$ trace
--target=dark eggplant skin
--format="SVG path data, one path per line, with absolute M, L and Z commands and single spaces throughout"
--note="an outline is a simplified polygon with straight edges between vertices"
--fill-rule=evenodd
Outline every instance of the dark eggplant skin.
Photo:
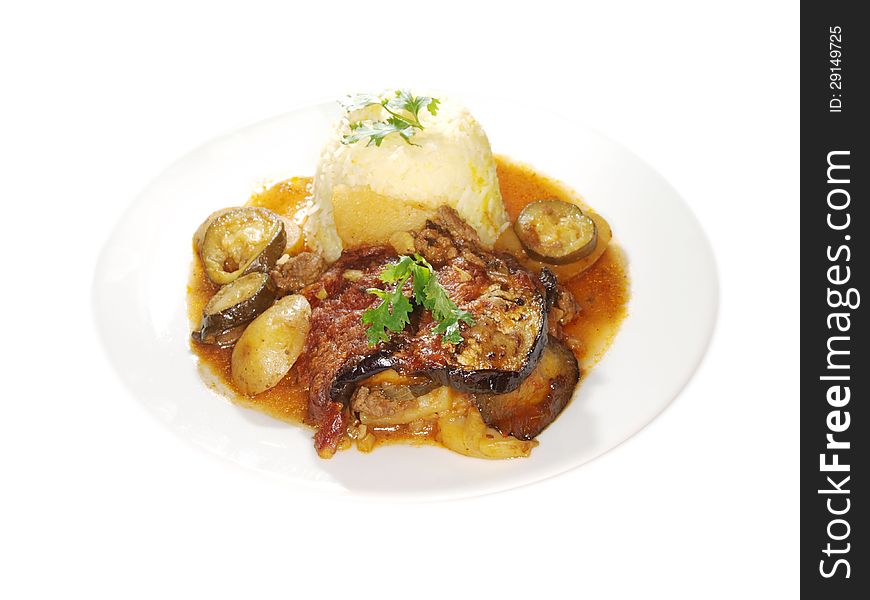
M 395 343 L 383 345 L 373 352 L 352 363 L 346 365 L 337 372 L 330 389 L 330 398 L 334 401 L 344 403 L 350 398 L 357 383 L 379 372 L 390 369 L 419 376 L 426 376 L 435 382 L 464 392 L 486 394 L 504 394 L 517 389 L 536 367 L 548 342 L 548 314 L 555 298 L 557 279 L 549 270 L 543 269 L 539 277 L 543 292 L 535 298 L 541 317 L 541 324 L 534 343 L 524 360 L 522 368 L 515 370 L 491 369 L 471 369 L 449 364 L 441 364 L 421 369 L 415 368 L 415 358 L 409 358 L 409 353 L 417 349 L 406 340 L 399 340 Z
M 541 262 L 558 265 L 567 264 L 578 261 L 592 253 L 597 245 L 598 234 L 596 222 L 581 211 L 579 207 L 574 204 L 554 199 L 549 199 L 528 203 L 514 222 L 514 230 L 524 249 L 530 258 Z M 535 221 L 540 217 L 553 210 L 556 210 L 563 213 L 567 211 L 591 224 L 592 228 L 592 236 L 583 246 L 565 254 L 556 255 L 552 252 L 547 252 L 540 244 L 539 234 L 536 230 Z
M 510 435 L 523 440 L 530 440 L 542 432 L 561 412 L 571 398 L 579 380 L 580 372 L 576 358 L 570 349 L 561 342 L 553 338 L 548 343 L 541 359 L 535 369 L 515 391 L 505 394 L 473 394 L 472 400 L 478 408 L 484 421 L 490 426 L 498 430 L 504 435 Z
M 227 330 L 213 332 L 203 335 L 200 330 L 192 332 L 191 337 L 195 342 L 203 344 L 217 345 L 218 347 L 225 348 L 234 346 L 246 328 L 248 323 L 245 323 Z
M 316 281 L 301 290 L 313 307 L 304 351 L 297 362 L 298 373 L 308 387 L 308 422 L 319 427 L 314 446 L 322 457 L 334 452 L 349 414 L 348 406 L 356 387 L 375 374 L 391 368 L 405 376 L 427 377 L 437 384 L 476 394 L 501 395 L 517 389 L 536 367 L 548 343 L 548 314 L 556 295 L 556 279 L 548 269 L 538 274 L 527 269 L 512 255 L 483 249 L 473 230 L 451 208 L 441 207 L 435 217 L 415 236 L 415 249 L 432 265 L 440 285 L 459 309 L 473 315 L 474 325 L 460 325 L 461 343 L 446 343 L 435 331 L 437 325 L 430 310 L 416 309 L 410 316 L 410 324 L 401 332 L 393 333 L 389 341 L 370 347 L 362 315 L 380 300 L 368 290 L 386 288 L 380 277 L 386 267 L 400 258 L 390 246 L 362 246 L 345 249 L 339 259 Z M 343 276 L 349 269 L 356 272 L 352 280 Z
M 547 344 L 548 338 L 548 315 L 555 299 L 557 282 L 556 278 L 549 270 L 543 269 L 538 278 L 544 293 L 535 295 L 533 302 L 540 313 L 540 324 L 535 340 L 523 361 L 521 368 L 512 370 L 483 368 L 479 369 L 450 364 L 426 370 L 422 373 L 437 382 L 463 392 L 474 393 L 503 394 L 516 390 L 530 374 L 538 363 Z
M 555 274 L 547 268 L 543 268 L 539 274 L 539 278 L 544 289 L 544 292 L 546 304 L 546 312 L 549 313 L 557 297 L 558 291 L 558 280 Z
M 243 276 L 233 282 L 222 287 L 217 294 L 231 292 L 234 287 L 254 285 L 253 294 L 248 294 L 237 303 L 222 310 L 215 311 L 209 310 L 214 298 L 205 307 L 199 329 L 199 336 L 202 341 L 220 333 L 248 323 L 258 316 L 272 305 L 276 298 L 276 288 L 270 276 L 262 273 L 252 273 Z
M 275 235 L 266 246 L 250 263 L 245 270 L 243 274 L 249 274 L 255 272 L 260 272 L 267 273 L 276 266 L 277 262 L 284 253 L 287 241 L 286 230 L 282 222 L 280 227 Z
M 394 364 L 393 355 L 395 349 L 391 347 L 383 347 L 353 363 L 347 364 L 338 371 L 331 384 L 329 394 L 332 401 L 347 404 L 358 383 L 380 372 L 393 368 Z

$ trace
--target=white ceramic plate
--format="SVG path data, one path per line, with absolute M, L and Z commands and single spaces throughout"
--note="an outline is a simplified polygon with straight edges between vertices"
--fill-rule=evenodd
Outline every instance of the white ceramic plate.
M 601 135 L 561 119 L 558 130 L 516 128 L 515 115 L 525 110 L 500 103 L 467 103 L 487 131 L 494 151 L 527 163 L 574 188 L 610 222 L 629 259 L 631 283 L 629 314 L 612 347 L 583 383 L 564 413 L 539 438 L 540 444 L 528 459 L 489 461 L 466 458 L 437 447 L 386 446 L 368 454 L 345 450 L 327 461 L 316 458 L 309 431 L 240 407 L 207 388 L 198 373 L 196 359 L 189 350 L 185 292 L 191 257 L 191 235 L 205 216 L 219 207 L 243 204 L 261 185 L 292 176 L 313 174 L 320 148 L 339 109 L 334 103 L 317 105 L 274 118 L 210 142 L 175 162 L 140 195 L 116 228 L 98 263 L 94 288 L 95 318 L 112 361 L 133 395 L 175 432 L 225 458 L 255 469 L 284 476 L 300 484 L 334 492 L 393 497 L 446 498 L 492 492 L 538 481 L 581 465 L 627 439 L 658 415 L 681 390 L 699 363 L 712 332 L 717 306 L 717 279 L 713 255 L 700 226 L 680 197 L 657 173 L 625 149 Z

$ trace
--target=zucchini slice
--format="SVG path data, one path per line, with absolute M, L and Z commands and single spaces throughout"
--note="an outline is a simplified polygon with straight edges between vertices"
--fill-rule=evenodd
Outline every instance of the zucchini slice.
M 249 273 L 220 288 L 204 307 L 199 333 L 199 339 L 204 342 L 220 333 L 248 323 L 257 317 L 272 305 L 276 296 L 276 289 L 270 276 L 264 273 Z
M 194 251 L 198 254 L 200 253 L 206 232 L 215 219 L 235 209 L 235 207 L 225 208 L 216 211 L 211 214 L 207 218 L 197 229 L 193 238 Z
M 232 347 L 241 336 L 248 324 L 242 324 L 231 329 L 214 333 L 203 336 L 199 330 L 192 332 L 191 336 L 194 341 L 203 344 L 215 345 L 222 348 Z
M 533 202 L 524 207 L 514 224 L 514 230 L 527 253 L 533 259 L 552 264 L 564 264 L 577 261 L 589 255 L 596 247 L 598 234 L 596 222 L 574 204 L 560 200 L 549 199 Z
M 232 282 L 243 275 L 254 272 L 268 272 L 282 255 L 286 246 L 286 234 L 283 220 L 275 213 L 267 209 L 259 207 L 240 207 L 228 211 L 216 217 L 209 226 L 202 241 L 200 253 L 206 273 L 210 280 L 220 285 L 224 285 Z

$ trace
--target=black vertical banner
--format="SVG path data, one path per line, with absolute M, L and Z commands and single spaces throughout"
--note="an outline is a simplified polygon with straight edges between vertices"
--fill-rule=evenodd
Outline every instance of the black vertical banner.
M 867 531 L 870 473 L 867 468 L 867 448 L 870 443 L 870 410 L 870 369 L 867 294 L 867 238 L 870 234 L 870 144 L 868 128 L 870 105 L 868 94 L 870 23 L 863 15 L 864 3 L 815 1 L 801 4 L 801 165 L 801 365 L 801 589 L 807 598 L 870 598 L 870 535 Z

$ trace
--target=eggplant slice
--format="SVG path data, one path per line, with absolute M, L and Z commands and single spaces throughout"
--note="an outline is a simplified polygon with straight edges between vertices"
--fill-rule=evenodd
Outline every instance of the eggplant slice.
M 457 345 L 444 344 L 439 336 L 431 333 L 436 325 L 427 313 L 423 317 L 418 331 L 392 358 L 400 372 L 426 375 L 439 383 L 464 392 L 505 393 L 516 389 L 531 372 L 540 358 L 547 341 L 547 296 L 541 282 L 533 275 L 515 263 L 500 260 L 491 262 L 490 267 L 501 262 L 499 272 L 477 272 L 468 282 L 453 280 L 457 269 L 450 267 L 438 271 L 439 280 L 461 309 L 474 315 L 475 325 L 462 328 L 463 341 Z M 462 264 L 461 271 L 474 272 L 470 265 Z M 458 257 L 453 264 L 462 263 L 463 259 Z
M 414 233 L 415 249 L 435 267 L 438 280 L 459 308 L 472 314 L 475 320 L 474 326 L 461 326 L 463 341 L 455 346 L 445 344 L 431 332 L 436 325 L 427 312 L 423 315 L 416 335 L 407 342 L 394 359 L 400 372 L 422 374 L 460 391 L 486 393 L 505 393 L 516 389 L 536 365 L 547 342 L 547 317 L 556 289 L 556 280 L 549 271 L 537 277 L 509 255 L 490 252 L 482 248 L 476 233 L 453 209 L 442 206 L 420 231 Z
M 576 358 L 569 348 L 556 339 L 550 339 L 538 364 L 529 376 L 511 393 L 491 395 L 477 394 L 472 395 L 472 400 L 478 408 L 484 421 L 504 435 L 511 435 L 519 439 L 528 440 L 537 436 L 557 417 L 568 403 L 579 380 L 580 371 Z
M 411 316 L 411 324 L 387 342 L 371 348 L 366 340 L 362 314 L 380 300 L 367 289 L 386 287 L 379 277 L 384 268 L 398 259 L 394 249 L 384 246 L 347 249 L 319 281 L 302 290 L 312 305 L 311 326 L 299 367 L 309 386 L 309 419 L 319 427 L 314 443 L 321 456 L 331 456 L 342 434 L 341 416 L 357 385 L 366 378 L 390 368 L 405 376 L 423 376 L 462 391 L 483 394 L 503 394 L 516 390 L 536 367 L 547 344 L 548 314 L 555 292 L 555 278 L 546 270 L 539 279 L 510 256 L 482 250 L 475 233 L 453 210 L 443 206 L 415 237 L 415 249 L 433 265 L 437 279 L 460 309 L 473 313 L 475 326 L 461 325 L 462 342 L 456 345 L 444 343 L 441 336 L 431 333 L 435 326 L 430 312 L 417 309 Z M 357 271 L 352 279 L 342 276 L 349 270 Z
M 552 264 L 565 264 L 575 262 L 591 254 L 596 247 L 598 235 L 596 223 L 575 204 L 555 199 L 535 201 L 525 206 L 514 223 L 514 230 L 526 252 L 532 259 Z
M 274 267 L 277 261 L 283 255 L 286 245 L 286 233 L 282 219 L 275 213 L 262 207 L 241 207 L 225 211 L 214 218 L 208 227 L 203 238 L 200 253 L 206 273 L 210 280 L 220 285 L 231 283 L 241 276 L 254 272 L 267 272 Z
M 206 341 L 212 339 L 224 339 L 223 345 L 229 345 L 227 336 L 217 335 L 249 323 L 272 305 L 276 297 L 276 289 L 271 277 L 264 273 L 252 273 L 243 276 L 220 288 L 204 307 L 197 340 L 206 343 L 218 343 Z
M 390 368 L 389 358 L 394 347 L 369 347 L 365 333 L 366 326 L 361 322 L 361 314 L 379 299 L 366 291 L 370 288 L 383 286 L 379 276 L 384 267 L 398 259 L 396 254 L 390 247 L 372 246 L 345 250 L 337 262 L 316 282 L 304 288 L 301 292 L 308 300 L 312 308 L 309 330 L 304 349 L 296 364 L 298 372 L 308 386 L 308 421 L 319 428 L 315 436 L 315 448 L 320 456 L 326 458 L 333 454 L 345 431 L 347 413 L 344 409 L 357 384 L 371 375 Z M 342 276 L 348 270 L 358 271 L 360 276 L 352 281 Z

